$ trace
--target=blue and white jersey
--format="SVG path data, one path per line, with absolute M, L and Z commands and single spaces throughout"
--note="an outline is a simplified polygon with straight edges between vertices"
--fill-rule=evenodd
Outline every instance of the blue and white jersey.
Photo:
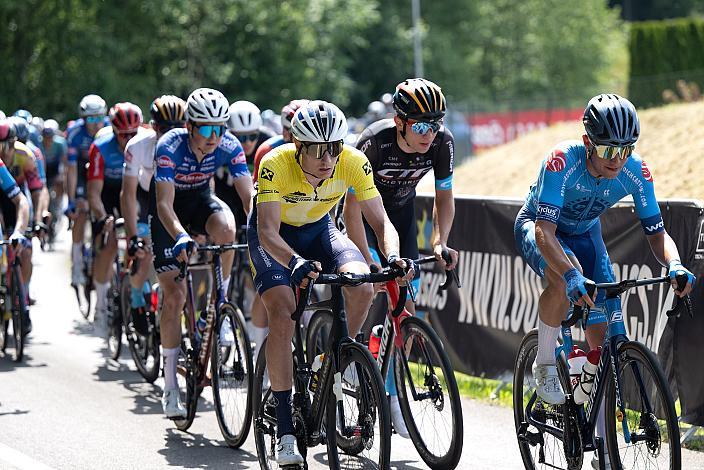
M 663 222 L 654 191 L 653 178 L 644 160 L 637 154 L 632 154 L 618 176 L 614 179 L 598 178 L 591 175 L 587 169 L 586 148 L 582 141 L 561 141 L 542 163 L 537 182 L 532 186 L 526 200 L 525 206 L 529 212 L 535 216 L 535 220 L 545 220 L 556 224 L 558 231 L 569 235 L 584 234 L 596 223 L 600 215 L 617 202 L 630 194 L 633 198 L 636 211 L 646 234 L 651 235 L 664 230 Z
M 224 133 L 218 146 L 215 151 L 207 155 L 199 162 L 188 145 L 188 130 L 184 128 L 177 128 L 169 131 L 158 140 L 155 155 L 155 163 L 156 169 L 155 178 L 156 182 L 173 182 L 177 191 L 200 189 L 207 187 L 216 169 L 227 164 L 230 174 L 235 178 L 243 176 L 251 177 L 247 165 L 244 151 L 237 138 L 229 132 Z
M 84 164 L 88 162 L 89 158 L 89 149 L 94 140 L 95 136 L 91 136 L 86 129 L 85 122 L 82 118 L 75 121 L 74 123 L 67 131 L 68 159 L 68 163 L 75 166 L 79 160 Z M 106 116 L 103 127 L 111 125 L 108 118 Z

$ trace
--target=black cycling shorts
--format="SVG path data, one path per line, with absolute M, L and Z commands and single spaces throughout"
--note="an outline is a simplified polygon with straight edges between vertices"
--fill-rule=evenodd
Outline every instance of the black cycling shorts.
M 112 183 L 105 182 L 101 194 L 101 199 L 107 216 L 112 216 L 116 219 L 119 218 L 121 213 L 120 208 L 120 199 L 121 185 Z M 97 234 L 97 220 L 93 220 L 91 223 L 92 232 L 94 238 Z
M 241 227 L 247 224 L 247 215 L 244 210 L 242 202 L 234 186 L 227 184 L 228 175 L 226 173 L 225 178 L 221 179 L 214 176 L 215 188 L 215 193 L 217 197 L 228 205 L 234 215 L 238 234 Z

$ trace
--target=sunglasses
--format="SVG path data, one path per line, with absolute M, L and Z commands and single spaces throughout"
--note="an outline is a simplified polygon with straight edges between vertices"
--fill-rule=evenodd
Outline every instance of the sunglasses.
M 222 125 L 201 125 L 193 124 L 198 130 L 201 136 L 205 138 L 210 138 L 214 132 L 217 137 L 221 137 L 225 130 L 226 130 L 226 126 Z
M 135 132 L 117 132 L 117 136 L 125 140 L 129 140 L 136 136 L 137 134 L 136 130 Z
M 629 158 L 633 152 L 635 147 L 634 145 L 618 146 L 593 145 L 595 152 L 598 157 L 606 160 L 610 160 L 617 156 L 618 156 L 619 160 L 625 160 Z
M 85 117 L 85 122 L 89 124 L 95 124 L 100 123 L 104 121 L 105 116 L 89 116 Z
M 236 136 L 240 142 L 244 143 L 245 142 L 250 141 L 254 142 L 258 140 L 259 136 L 259 132 L 255 133 L 243 134 L 236 134 Z
M 442 125 L 442 121 L 417 121 L 410 119 L 406 120 L 410 125 L 413 132 L 420 135 L 424 135 L 431 131 L 437 133 Z
M 343 149 L 343 141 L 335 141 L 337 142 L 321 143 L 301 143 L 304 149 L 306 154 L 320 161 L 327 152 L 332 159 L 338 158 Z

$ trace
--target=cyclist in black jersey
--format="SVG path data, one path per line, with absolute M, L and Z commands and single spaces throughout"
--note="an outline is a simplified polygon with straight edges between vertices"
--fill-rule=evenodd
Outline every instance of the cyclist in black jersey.
M 413 259 L 418 258 L 417 229 L 414 202 L 417 185 L 423 176 L 432 169 L 435 177 L 435 199 L 433 211 L 433 230 L 432 247 L 435 256 L 444 263 L 441 254 L 445 248 L 450 254 L 452 260 L 445 268 L 454 269 L 458 258 L 458 252 L 446 245 L 454 218 L 455 208 L 452 187 L 454 156 L 454 140 L 450 131 L 444 127 L 442 122 L 446 109 L 445 98 L 439 86 L 422 78 L 405 80 L 397 86 L 392 100 L 396 115 L 391 119 L 385 119 L 372 123 L 361 133 L 356 147 L 364 152 L 372 165 L 375 184 L 381 195 L 386 212 L 399 235 L 402 257 Z M 344 216 L 348 237 L 354 241 L 370 265 L 386 261 L 373 258 L 372 250 L 378 253 L 376 237 L 362 217 L 356 197 L 350 188 L 345 201 Z M 398 406 L 393 373 L 389 373 L 387 389 L 392 397 L 392 416 L 394 427 L 400 436 L 409 437 Z M 411 312 L 415 310 L 412 300 L 408 300 L 406 308 Z M 412 287 L 417 293 L 420 284 L 417 278 Z

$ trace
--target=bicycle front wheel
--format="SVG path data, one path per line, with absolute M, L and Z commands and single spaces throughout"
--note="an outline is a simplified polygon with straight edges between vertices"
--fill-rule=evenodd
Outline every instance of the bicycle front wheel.
M 122 341 L 122 320 L 123 316 L 120 295 L 120 283 L 117 273 L 113 278 L 111 287 L 108 294 L 108 338 L 107 342 L 110 355 L 113 360 L 118 360 L 121 353 Z
M 24 327 L 23 323 L 28 320 L 28 314 L 26 302 L 26 296 L 24 287 L 20 273 L 20 267 L 16 265 L 12 269 L 12 318 L 13 334 L 15 345 L 14 361 L 18 362 L 22 361 L 25 341 Z
M 394 362 L 395 377 L 401 411 L 410 436 L 419 454 L 431 469 L 451 469 L 458 465 L 463 445 L 463 419 L 459 392 L 451 364 L 440 339 L 430 325 L 417 317 L 408 317 L 400 324 L 404 347 L 402 351 L 395 347 Z
M 606 390 L 605 411 L 607 442 L 608 451 L 613 468 L 634 469 L 648 468 L 671 469 L 681 469 L 681 450 L 679 438 L 679 428 L 672 396 L 663 372 L 653 353 L 641 343 L 630 341 L 621 344 L 618 351 L 618 375 L 620 396 L 624 411 L 619 408 L 614 380 L 608 381 Z
M 389 406 L 381 374 L 371 354 L 366 347 L 358 343 L 348 343 L 342 348 L 340 356 L 340 388 L 336 394 L 334 383 L 327 403 L 326 416 L 327 442 L 330 469 L 351 468 L 389 468 L 390 462 L 391 427 Z
M 536 383 L 532 373 L 532 366 L 536 357 L 538 345 L 538 332 L 536 328 L 523 337 L 515 362 L 513 388 L 513 401 L 514 419 L 519 448 L 525 469 L 529 470 L 538 469 L 567 469 L 576 467 L 566 456 L 563 442 L 553 433 L 547 432 L 548 428 L 557 433 L 562 433 L 565 427 L 564 406 L 544 403 L 536 394 Z M 562 363 L 558 361 L 558 367 L 562 367 Z
M 215 330 L 211 353 L 212 381 L 212 388 L 216 414 L 221 432 L 229 447 L 238 448 L 243 444 L 249 432 L 252 414 L 252 405 L 249 396 L 253 386 L 254 374 L 252 351 L 241 311 L 231 303 L 225 303 L 220 307 L 219 321 Z M 233 332 L 234 340 L 233 344 L 225 344 L 220 335 L 222 323 L 229 320 Z

